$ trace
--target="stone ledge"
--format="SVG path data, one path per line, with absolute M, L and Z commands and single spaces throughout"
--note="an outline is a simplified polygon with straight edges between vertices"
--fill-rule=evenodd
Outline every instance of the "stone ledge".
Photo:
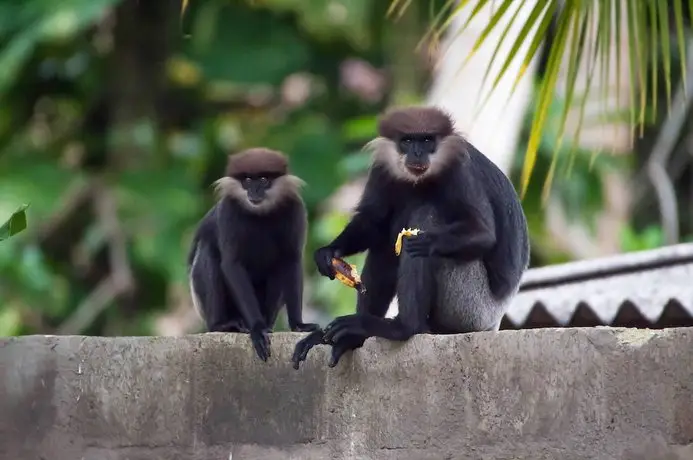
M 274 333 L 271 360 L 265 364 L 255 358 L 246 335 L 203 334 L 180 337 L 130 337 L 30 336 L 0 339 L 0 459 L 90 460 L 199 459 L 251 459 L 420 459 L 620 459 L 693 458 L 693 327 L 655 331 L 593 328 L 505 331 L 446 336 L 418 336 L 403 344 L 371 339 L 353 355 L 346 355 L 336 369 L 327 368 L 327 349 L 318 347 L 299 371 L 293 369 L 288 359 L 300 334 Z

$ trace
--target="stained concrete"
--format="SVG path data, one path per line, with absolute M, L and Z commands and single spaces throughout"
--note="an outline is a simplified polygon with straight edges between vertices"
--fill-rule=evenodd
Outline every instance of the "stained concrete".
M 693 329 L 686 328 L 651 331 L 597 328 L 507 331 L 447 336 L 418 336 L 402 344 L 372 338 L 356 353 L 345 356 L 336 369 L 327 368 L 327 348 L 316 348 L 305 366 L 295 372 L 288 359 L 300 334 L 283 333 L 272 335 L 272 358 L 265 364 L 256 358 L 245 335 L 202 334 L 183 337 L 124 337 L 120 338 L 33 336 L 0 339 L 0 460 L 43 460 L 333 459 L 434 460 L 447 459 L 643 459 L 693 459 Z

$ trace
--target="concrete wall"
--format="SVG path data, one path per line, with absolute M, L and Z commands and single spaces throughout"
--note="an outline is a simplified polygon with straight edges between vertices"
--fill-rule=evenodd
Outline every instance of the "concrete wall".
M 509 331 L 451 336 L 418 336 L 403 345 L 374 339 L 334 369 L 327 369 L 327 349 L 316 349 L 305 368 L 294 371 L 288 361 L 298 334 L 282 333 L 273 335 L 273 356 L 267 364 L 255 359 L 246 336 L 211 334 L 179 337 L 104 338 L 37 336 L 0 339 L 0 458 L 13 460 L 274 459 L 436 459 L 693 459 L 693 329 L 642 331 L 599 328 Z

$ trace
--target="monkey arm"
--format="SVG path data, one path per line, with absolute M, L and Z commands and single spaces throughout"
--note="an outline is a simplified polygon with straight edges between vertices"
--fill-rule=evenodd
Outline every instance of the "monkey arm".
M 495 225 L 492 219 L 485 218 L 481 215 L 470 224 L 464 222 L 452 224 L 438 231 L 433 233 L 433 242 L 431 246 L 431 255 L 435 256 L 456 258 L 464 261 L 480 259 L 496 245 L 496 238 Z
M 386 243 L 389 229 L 387 225 L 391 217 L 391 207 L 387 200 L 387 193 L 383 189 L 384 179 L 380 171 L 373 169 L 370 174 L 360 201 L 351 220 L 340 234 L 333 241 L 329 246 L 339 252 L 338 256 L 349 256 L 366 250 L 380 243 Z
M 295 329 L 297 325 L 302 324 L 302 302 L 303 288 L 302 265 L 300 259 L 297 259 L 288 264 L 284 271 L 281 282 L 283 286 L 282 290 L 283 292 L 286 305 L 288 322 L 291 330 Z
M 282 289 L 287 311 L 287 317 L 290 329 L 296 332 L 310 332 L 318 329 L 319 325 L 311 323 L 304 323 L 302 316 L 303 282 L 303 271 L 301 258 L 296 256 L 295 260 L 292 260 L 283 271 L 283 276 L 281 277 Z
M 225 281 L 235 300 L 242 316 L 249 328 L 261 328 L 265 326 L 258 301 L 255 295 L 251 281 L 246 269 L 239 263 L 229 256 L 226 255 L 222 257 L 221 266 Z
M 427 256 L 454 258 L 461 261 L 468 261 L 480 259 L 496 245 L 496 236 L 495 225 L 492 213 L 485 213 L 478 209 L 470 209 L 466 214 L 465 218 L 435 229 L 427 230 L 415 237 L 406 238 L 403 243 L 406 252 L 413 257 L 429 257 Z
M 247 271 L 237 258 L 238 248 L 237 234 L 234 230 L 234 226 L 229 216 L 233 216 L 228 209 L 228 200 L 223 200 L 219 203 L 219 207 L 216 219 L 216 232 L 221 258 L 221 268 L 225 283 L 230 291 L 247 326 L 251 329 L 261 329 L 266 327 L 259 304 Z

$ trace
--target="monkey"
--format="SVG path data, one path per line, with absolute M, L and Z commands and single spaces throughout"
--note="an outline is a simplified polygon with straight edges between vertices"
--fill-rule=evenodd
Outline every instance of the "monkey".
M 304 181 L 288 172 L 288 158 L 281 152 L 265 148 L 251 148 L 229 156 L 224 176 L 213 183 L 219 200 L 201 220 L 194 233 L 188 257 L 188 274 L 193 305 L 210 332 L 236 332 L 249 333 L 257 356 L 265 362 L 271 355 L 269 334 L 272 330 L 281 306 L 285 303 L 289 326 L 292 331 L 310 332 L 320 328 L 317 324 L 302 322 L 303 282 L 303 257 L 307 225 L 307 211 L 299 190 Z
M 497 331 L 511 299 L 517 293 L 522 275 L 529 265 L 529 241 L 526 217 L 515 189 L 509 179 L 497 166 L 456 131 L 451 117 L 438 107 L 403 107 L 386 111 L 378 120 L 378 136 L 364 147 L 373 153 L 365 188 L 349 223 L 331 243 L 315 251 L 314 260 L 320 274 L 333 280 L 335 273 L 330 262 L 333 257 L 345 257 L 367 251 L 361 279 L 367 290 L 357 294 L 356 313 L 336 318 L 322 330 L 316 330 L 297 343 L 292 359 L 295 370 L 305 360 L 310 349 L 319 343 L 333 346 L 329 367 L 335 367 L 345 352 L 361 347 L 368 337 L 377 337 L 404 342 L 417 333 L 450 334 L 483 331 Z M 403 228 L 419 228 L 422 232 L 403 239 L 403 250 L 398 257 L 394 252 L 394 242 Z M 385 318 L 388 306 L 396 294 L 400 311 L 395 318 Z

